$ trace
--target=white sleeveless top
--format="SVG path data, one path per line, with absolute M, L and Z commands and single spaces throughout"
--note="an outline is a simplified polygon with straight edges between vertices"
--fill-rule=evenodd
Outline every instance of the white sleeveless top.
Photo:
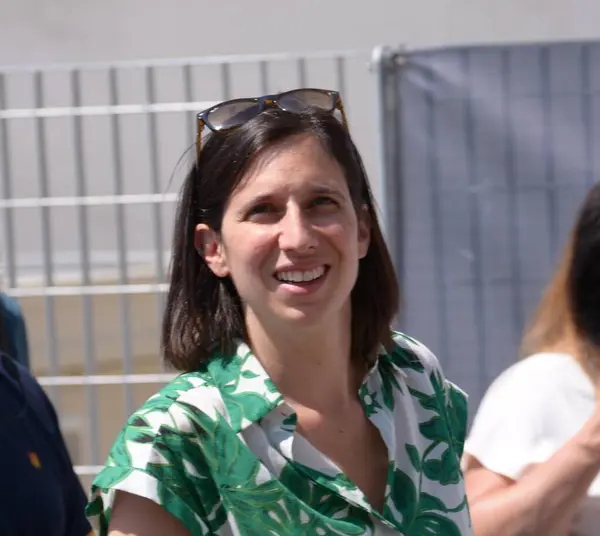
M 484 396 L 476 415 L 463 451 L 476 458 L 487 469 L 517 481 L 529 465 L 546 461 L 567 441 L 578 432 L 593 412 L 596 404 L 593 384 L 577 361 L 569 354 L 539 353 L 518 362 L 502 373 L 492 384 Z M 573 536 L 594 536 L 600 534 L 600 477 L 596 476 L 574 520 L 572 531 Z

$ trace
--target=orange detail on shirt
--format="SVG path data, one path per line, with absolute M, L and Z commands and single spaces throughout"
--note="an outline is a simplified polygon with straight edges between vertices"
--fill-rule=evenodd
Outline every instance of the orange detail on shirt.
M 41 463 L 39 458 L 36 452 L 30 451 L 28 454 L 30 462 L 35 469 L 40 469 L 41 467 Z

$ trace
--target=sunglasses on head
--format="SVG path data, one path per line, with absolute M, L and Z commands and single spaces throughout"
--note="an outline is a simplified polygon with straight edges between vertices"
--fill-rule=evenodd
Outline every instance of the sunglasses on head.
M 336 109 L 340 111 L 343 125 L 347 128 L 347 121 L 340 96 L 338 92 L 330 90 L 307 88 L 300 88 L 276 94 L 253 98 L 242 98 L 225 101 L 203 111 L 197 115 L 197 157 L 200 157 L 201 145 L 201 135 L 204 125 L 214 132 L 227 131 L 238 127 L 260 114 L 269 107 L 276 107 L 284 111 L 298 114 L 311 110 L 333 113 Z

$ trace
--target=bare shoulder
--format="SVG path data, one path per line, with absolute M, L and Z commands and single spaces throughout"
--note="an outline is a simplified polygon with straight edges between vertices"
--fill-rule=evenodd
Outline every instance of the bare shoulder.
M 191 536 L 190 532 L 185 528 L 183 524 L 159 505 L 147 498 L 122 491 L 117 491 L 113 508 L 108 532 L 109 536 L 162 536 L 166 534 L 173 536 Z

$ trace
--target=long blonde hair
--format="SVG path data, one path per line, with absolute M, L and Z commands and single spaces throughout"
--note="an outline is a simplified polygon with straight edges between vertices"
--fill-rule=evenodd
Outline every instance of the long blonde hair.
M 541 298 L 526 328 L 521 344 L 519 353 L 521 358 L 545 351 L 566 351 L 571 349 L 576 339 L 576 331 L 574 326 L 570 300 L 568 294 L 568 285 L 569 273 L 572 261 L 574 237 L 572 233 L 562 254 L 557 267 L 550 281 L 545 288 Z
M 581 207 L 576 221 L 553 276 L 544 291 L 541 299 L 524 333 L 519 353 L 521 358 L 542 352 L 559 352 L 573 354 L 589 373 L 595 375 L 600 354 L 600 324 L 600 253 L 600 184 L 596 184 L 589 192 Z

